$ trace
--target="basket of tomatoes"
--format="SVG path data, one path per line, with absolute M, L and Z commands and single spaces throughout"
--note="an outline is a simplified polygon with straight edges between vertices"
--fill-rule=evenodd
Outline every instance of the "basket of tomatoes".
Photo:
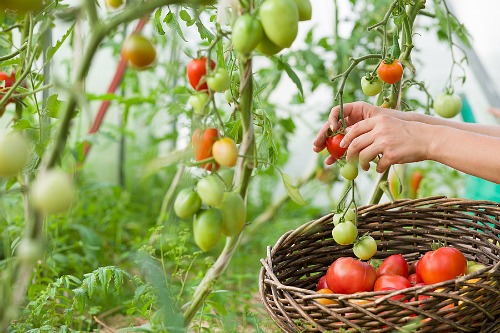
M 400 200 L 390 203 L 371 205 L 358 208 L 355 220 L 360 237 L 354 247 L 341 245 L 331 236 L 336 214 L 329 214 L 284 234 L 273 247 L 268 247 L 266 258 L 261 260 L 262 264 L 259 280 L 260 295 L 266 310 L 283 332 L 489 332 L 500 332 L 500 203 L 438 197 Z M 368 261 L 362 252 L 373 252 L 373 256 Z

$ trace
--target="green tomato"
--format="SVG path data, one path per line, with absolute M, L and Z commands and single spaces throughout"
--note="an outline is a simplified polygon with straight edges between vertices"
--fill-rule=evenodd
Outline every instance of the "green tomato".
M 44 251 L 42 244 L 38 241 L 31 239 L 27 238 L 23 238 L 18 245 L 16 249 L 16 255 L 19 260 L 24 263 L 30 264 L 34 264 L 38 260 L 42 258 Z
M 202 251 L 206 252 L 213 248 L 217 244 L 221 237 L 222 223 L 222 216 L 219 210 L 212 208 L 207 210 L 202 210 L 196 214 L 193 220 L 193 230 L 194 240 L 196 244 Z
M 12 132 L 8 133 L 0 133 L 0 177 L 11 177 L 16 175 L 21 172 L 29 157 L 29 146 L 27 141 L 19 132 Z
M 346 179 L 349 180 L 354 180 L 358 175 L 358 167 L 356 163 L 347 163 L 343 165 L 340 170 L 340 174 Z
M 362 237 L 357 241 L 356 241 L 353 247 L 353 251 L 356 257 L 357 257 L 361 260 L 367 260 L 374 256 L 377 251 L 377 246 L 376 242 L 373 237 L 372 237 L 368 235 Z
M 174 203 L 174 212 L 179 218 L 186 219 L 193 217 L 197 213 L 201 207 L 202 202 L 198 194 L 193 189 L 189 188 L 183 188 L 178 194 Z
M 204 203 L 210 206 L 216 206 L 220 204 L 223 198 L 225 187 L 224 182 L 216 175 L 209 175 L 199 180 L 196 190 L 203 203 Z
M 222 214 L 222 234 L 231 237 L 237 236 L 243 229 L 246 219 L 246 209 L 244 201 L 240 194 L 235 192 L 226 192 L 221 203 L 218 207 Z
M 266 36 L 276 45 L 282 48 L 290 47 L 296 37 L 298 32 L 299 12 L 294 0 L 266 0 L 261 4 L 259 11 L 259 17 L 263 27 Z
M 4 9 L 23 12 L 39 10 L 43 7 L 43 1 L 41 0 L 1 0 L 0 3 L 0 9 Z
M 232 35 L 232 42 L 235 49 L 239 52 L 243 54 L 250 54 L 256 47 L 259 43 L 263 37 L 264 31 L 261 23 L 256 17 L 249 14 L 245 14 L 238 17 L 235 22 L 233 26 Z
M 256 49 L 262 53 L 266 55 L 271 56 L 276 54 L 280 52 L 284 48 L 275 44 L 264 34 L 263 38 L 257 46 Z
M 61 213 L 67 210 L 73 202 L 75 197 L 75 190 L 74 185 L 69 175 L 59 170 L 52 169 L 42 174 L 39 174 L 37 178 L 33 183 L 31 187 L 31 199 L 34 207 L 44 214 L 52 214 Z
M 348 209 L 345 214 L 344 217 L 345 221 L 354 221 L 356 217 L 356 214 L 354 210 L 352 209 Z
M 334 225 L 335 226 L 342 222 L 341 219 L 342 221 L 342 213 L 338 213 L 333 216 L 332 221 Z
M 188 98 L 188 102 L 196 113 L 198 114 L 202 114 L 206 113 L 203 111 L 208 110 L 208 106 L 209 96 L 206 92 L 200 92 L 193 95 L 192 95 Z M 207 105 L 206 107 L 204 106 Z
M 436 98 L 433 105 L 435 110 L 438 115 L 444 118 L 450 118 L 454 117 L 460 113 L 462 107 L 462 103 L 461 98 L 457 95 L 453 94 L 441 93 Z
M 374 96 L 378 94 L 382 91 L 383 86 L 383 82 L 378 76 L 372 80 L 366 77 L 368 76 L 363 76 L 361 80 L 361 88 L 365 95 L 370 96 Z
M 311 1 L 309 0 L 294 0 L 298 8 L 299 14 L 299 21 L 306 21 L 311 19 L 312 15 L 312 8 Z
M 345 221 L 347 222 L 340 223 L 333 228 L 332 233 L 333 238 L 338 244 L 343 245 L 349 245 L 354 243 L 358 235 L 358 230 L 356 226 L 350 221 Z
M 226 69 L 222 68 L 219 68 L 214 71 L 214 73 L 206 78 L 206 81 L 208 88 L 214 91 L 218 92 L 222 92 L 230 88 L 230 78 L 228 73 Z
M 234 172 L 235 174 L 234 168 L 224 168 L 219 171 L 218 172 L 219 177 L 220 176 L 223 181 L 225 185 L 225 189 L 229 191 L 232 187 L 233 186 Z
M 470 266 L 468 261 L 467 270 L 467 274 L 470 274 L 482 269 L 486 267 L 484 264 L 479 263 L 475 263 L 475 262 L 471 265 Z

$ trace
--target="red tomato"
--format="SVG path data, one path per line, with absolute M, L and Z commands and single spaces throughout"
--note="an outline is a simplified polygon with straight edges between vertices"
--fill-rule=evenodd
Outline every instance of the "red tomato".
M 8 74 L 4 72 L 0 72 L 0 82 L 3 80 L 4 84 L 0 86 L 0 100 L 2 96 L 3 97 L 4 93 L 8 91 L 10 87 L 12 87 L 14 84 L 16 80 L 16 72 L 12 72 L 9 76 Z M 8 99 L 6 103 L 7 104 L 16 102 L 15 101 L 14 97 L 15 93 L 11 95 L 12 97 Z M 2 115 L 4 110 L 0 110 L 0 115 Z M 28 86 L 25 84 L 22 85 L 26 88 Z M 4 105 L 5 109 L 6 105 Z
M 418 260 L 413 261 L 410 265 L 409 263 L 408 271 L 408 274 L 411 274 L 416 273 L 417 266 L 418 264 Z
M 392 288 L 396 290 L 404 289 L 407 288 L 411 287 L 410 283 L 407 278 L 404 277 L 400 275 L 391 274 L 388 274 L 378 277 L 374 285 L 374 291 L 387 290 L 386 288 Z
M 399 289 L 392 287 L 384 287 L 377 291 L 394 291 L 401 290 Z M 402 294 L 398 294 L 400 295 L 396 295 L 389 298 L 392 300 L 398 300 L 404 297 L 406 295 Z M 378 297 L 383 297 L 381 296 L 380 296 Z M 401 289 L 403 289 L 402 287 Z M 383 296 L 385 296 L 384 294 Z
M 391 274 L 398 275 L 402 276 L 406 278 L 408 275 L 408 264 L 401 254 L 394 254 L 385 259 L 382 263 L 377 270 L 377 276 L 381 276 L 387 274 Z
M 326 145 L 327 149 L 331 156 L 337 159 L 341 158 L 347 150 L 347 148 L 341 148 L 340 145 L 341 140 L 344 138 L 344 134 L 339 133 L 335 135 L 327 138 L 326 141 Z
M 378 74 L 380 78 L 385 82 L 389 84 L 394 84 L 400 81 L 403 75 L 403 67 L 398 59 L 394 59 L 392 62 L 388 62 L 382 61 L 378 69 Z
M 375 269 L 367 263 L 350 257 L 341 257 L 334 261 L 327 270 L 326 277 L 327 283 L 329 287 L 334 293 L 347 294 L 352 294 L 358 292 L 372 291 L 376 278 L 377 278 Z
M 411 285 L 416 285 L 423 282 L 418 276 L 416 273 L 415 273 L 408 275 L 408 281 L 409 281 Z
M 461 275 L 465 275 L 467 272 L 467 261 L 465 257 L 458 249 L 451 247 L 442 247 L 434 251 L 427 252 L 419 261 L 417 268 L 417 275 L 427 284 L 432 284 L 453 279 Z
M 328 286 L 326 279 L 326 275 L 322 275 L 318 281 L 318 282 L 316 290 L 325 289 L 329 289 Z
M 207 128 L 200 135 L 200 129 L 195 130 L 192 136 L 192 144 L 194 151 L 195 160 L 200 161 L 212 157 L 212 147 L 214 143 L 219 137 L 218 130 L 215 128 Z M 201 165 L 201 167 L 209 171 L 211 171 L 214 163 L 206 163 Z
M 205 91 L 209 89 L 205 80 L 205 76 L 207 73 L 206 57 L 200 57 L 202 58 L 192 60 L 188 63 L 187 68 L 187 73 L 188 79 L 191 85 L 195 90 L 200 91 Z M 210 68 L 213 69 L 215 68 L 216 64 L 213 60 L 210 60 Z

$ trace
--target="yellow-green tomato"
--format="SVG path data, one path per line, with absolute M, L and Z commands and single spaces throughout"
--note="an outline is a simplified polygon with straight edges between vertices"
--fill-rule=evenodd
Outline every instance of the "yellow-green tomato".
M 11 177 L 17 175 L 22 170 L 26 163 L 29 156 L 29 146 L 27 141 L 19 132 L 11 132 L 9 133 L 0 133 L 0 177 Z
M 349 180 L 354 180 L 358 175 L 358 167 L 356 163 L 347 163 L 343 165 L 340 170 L 340 174 L 346 179 Z
M 33 264 L 43 256 L 44 249 L 40 242 L 29 238 L 25 238 L 21 240 L 16 249 L 16 256 L 21 262 L 29 264 Z
M 271 56 L 276 54 L 280 52 L 284 48 L 275 44 L 264 34 L 263 38 L 257 46 L 256 49 L 260 52 L 266 55 Z
M 208 88 L 214 91 L 218 92 L 222 92 L 230 88 L 230 78 L 228 73 L 226 69 L 222 68 L 219 68 L 214 71 L 214 73 L 206 78 L 206 81 Z
M 349 245 L 354 243 L 358 235 L 358 230 L 356 226 L 350 221 L 346 221 L 338 224 L 333 228 L 332 233 L 333 238 L 338 244 L 343 245 Z
M 312 15 L 312 8 L 311 1 L 309 0 L 294 0 L 297 6 L 299 14 L 299 20 L 302 21 L 306 21 L 311 19 Z
M 225 189 L 229 191 L 232 187 L 233 186 L 234 172 L 235 174 L 234 168 L 224 168 L 218 171 L 218 175 L 220 176 L 223 181 L 225 185 Z
M 41 9 L 43 5 L 43 1 L 41 0 L 0 0 L 0 9 L 4 9 L 23 12 L 32 11 Z
M 44 214 L 52 214 L 61 213 L 67 210 L 73 202 L 75 197 L 75 188 L 70 176 L 62 171 L 54 169 L 38 175 L 31 187 L 31 199 L 34 207 Z
M 197 184 L 196 190 L 203 203 L 204 203 L 210 206 L 216 206 L 220 204 L 223 198 L 225 187 L 224 183 L 217 175 L 213 174 L 205 177 L 199 180 Z
M 444 118 L 450 118 L 454 117 L 460 113 L 462 107 L 462 103 L 461 99 L 458 95 L 445 93 L 441 93 L 435 98 L 433 105 L 436 113 L 440 116 Z
M 204 109 L 208 109 L 208 107 L 207 103 L 209 99 L 209 95 L 207 93 L 203 92 L 199 92 L 190 96 L 188 99 L 188 103 L 193 109 L 197 114 L 205 114 Z
M 294 0 L 265 0 L 262 4 L 259 10 L 259 16 L 265 35 L 276 45 L 282 48 L 290 47 L 296 37 L 298 32 L 299 12 Z
M 124 0 L 106 0 L 106 2 L 109 8 L 116 9 L 120 8 L 124 3 Z
M 377 251 L 377 245 L 375 239 L 371 236 L 367 235 L 362 237 L 357 241 L 356 241 L 353 247 L 353 251 L 356 257 L 357 257 L 361 260 L 367 260 L 374 256 Z
M 356 214 L 354 210 L 353 209 L 349 209 L 345 212 L 344 219 L 347 221 L 354 221 L 356 216 Z
M 221 203 L 218 207 L 222 214 L 222 234 L 231 237 L 238 235 L 243 229 L 246 219 L 246 209 L 244 201 L 240 194 L 236 192 L 226 192 Z
M 197 213 L 201 207 L 202 202 L 198 194 L 193 189 L 189 188 L 183 188 L 178 194 L 174 203 L 174 212 L 179 218 L 186 219 L 193 217 Z
M 468 261 L 467 270 L 467 274 L 470 274 L 482 269 L 486 267 L 485 265 L 480 263 L 474 262 L 473 261 L 470 265 Z
M 219 165 L 227 167 L 231 167 L 235 166 L 237 161 L 238 155 L 238 151 L 237 146 L 234 140 L 228 137 L 225 137 L 218 140 L 213 144 L 212 149 L 212 154 L 215 160 Z
M 195 216 L 193 220 L 193 230 L 194 240 L 197 245 L 202 251 L 206 252 L 213 248 L 217 244 L 221 237 L 222 225 L 222 216 L 219 210 L 214 208 L 206 210 L 200 210 Z
M 249 14 L 243 14 L 237 18 L 233 26 L 232 33 L 232 42 L 235 49 L 239 52 L 244 54 L 248 54 L 252 52 L 263 38 L 264 32 L 262 25 L 258 18 Z
M 378 94 L 382 91 L 383 85 L 383 81 L 377 76 L 376 78 L 372 78 L 369 76 L 363 76 L 361 80 L 361 88 L 365 95 L 370 96 L 374 96 Z

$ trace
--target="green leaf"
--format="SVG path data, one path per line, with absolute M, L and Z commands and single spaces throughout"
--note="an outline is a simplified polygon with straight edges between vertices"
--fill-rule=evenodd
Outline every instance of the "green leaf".
M 51 117 L 52 118 L 58 118 L 59 110 L 60 112 L 61 102 L 58 98 L 58 94 L 55 94 L 48 97 L 46 104 L 46 108 L 47 116 Z
M 215 38 L 214 34 L 209 31 L 201 21 L 197 21 L 196 24 L 197 28 L 200 35 L 201 39 L 207 39 L 210 41 L 211 41 Z
M 33 127 L 28 120 L 23 118 L 23 119 L 18 120 L 12 127 L 13 129 L 20 130 L 26 129 L 33 128 Z
M 297 187 L 293 184 L 291 179 L 290 176 L 280 171 L 281 177 L 282 175 L 282 180 L 286 191 L 292 200 L 296 203 L 300 205 L 307 205 L 307 203 L 303 198 Z
M 184 36 L 182 30 L 176 17 L 172 12 L 170 12 L 165 16 L 164 21 L 170 29 L 174 31 L 178 34 L 180 38 L 186 42 L 188 42 L 187 41 Z
M 53 47 L 49 47 L 46 53 L 46 61 L 43 67 L 51 60 L 54 55 L 59 49 L 72 32 L 74 28 L 75 24 L 73 24 L 62 37 Z
M 162 8 L 158 8 L 155 13 L 154 19 L 153 21 L 155 29 L 159 35 L 165 35 L 165 31 L 163 29 L 161 22 L 161 18 Z
M 302 98 L 304 96 L 302 84 L 299 78 L 292 68 L 291 68 L 289 64 L 284 62 L 280 59 L 278 59 L 278 63 L 279 67 L 283 68 L 292 81 L 293 81 L 299 90 L 300 93 Z
M 188 22 L 192 20 L 190 15 L 186 10 L 182 10 L 179 12 L 179 16 L 183 21 Z

